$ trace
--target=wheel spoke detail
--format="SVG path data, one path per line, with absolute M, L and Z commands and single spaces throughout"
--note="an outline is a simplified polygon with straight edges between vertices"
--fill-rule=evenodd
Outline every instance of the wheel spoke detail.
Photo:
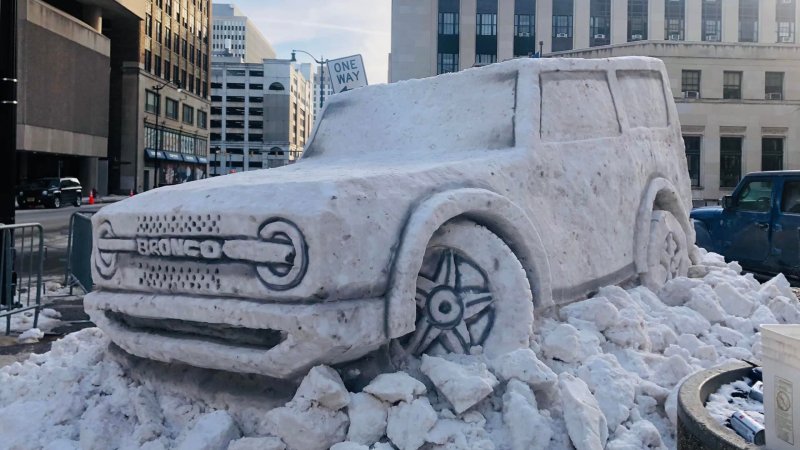
M 464 319 L 470 318 L 479 313 L 491 304 L 493 300 L 491 292 L 483 291 L 467 291 L 461 294 L 461 298 L 465 307 Z
M 416 355 L 423 353 L 440 334 L 441 330 L 435 327 L 428 321 L 427 317 L 422 317 L 420 321 L 417 323 L 415 331 L 412 338 L 407 347 L 409 353 Z
M 443 286 L 448 286 L 453 288 L 456 286 L 457 268 L 454 251 L 447 249 L 443 251 L 437 266 L 435 281 L 436 285 Z

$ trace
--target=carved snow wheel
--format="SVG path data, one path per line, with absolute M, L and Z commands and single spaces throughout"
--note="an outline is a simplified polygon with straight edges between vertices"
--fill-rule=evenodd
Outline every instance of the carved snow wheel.
M 651 219 L 650 233 L 647 251 L 647 271 L 641 275 L 641 282 L 645 286 L 656 292 L 667 282 L 677 277 L 686 275 L 690 264 L 688 244 L 686 235 L 676 218 L 669 212 L 661 210 L 654 210 Z
M 530 286 L 522 266 L 508 246 L 498 237 L 482 226 L 463 220 L 454 220 L 443 225 L 434 235 L 429 242 L 417 280 L 416 289 L 417 318 L 415 331 L 400 341 L 407 353 L 415 355 L 453 353 L 468 354 L 476 351 L 479 345 L 487 355 L 499 355 L 518 348 L 528 347 L 533 323 L 533 306 Z

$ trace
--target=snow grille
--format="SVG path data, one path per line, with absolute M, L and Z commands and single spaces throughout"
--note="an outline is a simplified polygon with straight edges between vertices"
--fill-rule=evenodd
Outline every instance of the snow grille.
M 214 235 L 220 233 L 219 225 L 221 221 L 221 215 L 217 214 L 200 214 L 196 215 L 182 214 L 166 214 L 162 215 L 142 215 L 137 217 L 137 234 L 142 235 L 156 236 L 173 235 Z
M 213 342 L 225 345 L 241 347 L 255 347 L 261 349 L 270 349 L 282 343 L 287 338 L 287 333 L 282 331 L 269 329 L 257 329 L 238 327 L 226 324 L 209 323 L 175 319 L 158 319 L 138 317 L 118 312 L 106 311 L 105 314 L 108 319 L 132 331 L 151 333 L 168 337 L 181 339 L 190 338 Z
M 177 264 L 139 262 L 137 267 L 141 270 L 139 281 L 139 286 L 162 290 L 183 291 L 192 290 L 219 291 L 221 284 L 221 278 L 219 268 L 214 268 L 193 264 Z

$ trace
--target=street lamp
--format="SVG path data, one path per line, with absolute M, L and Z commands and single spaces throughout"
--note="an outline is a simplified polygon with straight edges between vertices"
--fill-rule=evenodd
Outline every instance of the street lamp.
M 309 53 L 303 50 L 292 50 L 291 62 L 296 62 L 296 52 L 300 52 L 305 54 L 312 58 L 316 63 L 320 65 L 320 112 L 324 104 L 324 65 L 329 61 L 324 59 L 319 60 Z
M 155 171 L 154 188 L 159 188 L 159 178 L 160 164 L 159 153 L 161 146 L 163 143 L 163 129 L 159 130 L 159 121 L 161 106 L 161 96 L 160 91 L 165 87 L 170 84 L 170 80 L 155 86 L 151 86 L 152 90 L 156 91 L 157 100 L 156 111 L 156 137 L 155 160 Z M 182 91 L 180 80 L 176 80 L 175 85 L 178 89 L 179 94 Z

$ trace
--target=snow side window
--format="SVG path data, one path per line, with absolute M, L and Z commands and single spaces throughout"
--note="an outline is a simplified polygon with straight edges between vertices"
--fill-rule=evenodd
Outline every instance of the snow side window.
M 642 127 L 668 127 L 668 121 L 667 108 L 661 74 L 655 71 L 643 71 L 628 70 L 616 72 L 619 83 L 622 101 L 631 128 Z
M 738 195 L 735 203 L 736 209 L 741 211 L 766 212 L 770 210 L 772 186 L 772 180 L 766 180 L 764 181 L 752 181 L 742 188 Z
M 620 132 L 619 120 L 609 86 L 606 73 L 601 71 L 562 71 L 558 72 L 545 72 L 540 75 L 541 103 L 540 129 L 542 140 L 547 141 L 569 141 L 618 136 Z

